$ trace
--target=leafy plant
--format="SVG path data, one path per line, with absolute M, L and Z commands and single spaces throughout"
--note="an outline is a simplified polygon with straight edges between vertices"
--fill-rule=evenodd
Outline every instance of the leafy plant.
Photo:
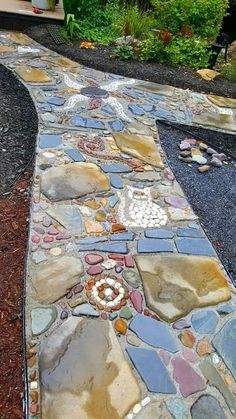
M 73 14 L 67 14 L 66 19 L 66 32 L 68 36 L 72 39 L 76 37 L 79 30 L 80 30 L 80 26 L 78 22 Z
M 222 25 L 223 19 L 226 14 L 228 4 L 228 0 L 152 0 L 158 24 L 158 28 L 167 30 L 175 34 L 181 31 L 181 28 L 186 27 L 195 34 L 202 37 L 206 37 L 210 40 L 214 41 L 220 30 Z
M 134 52 L 132 47 L 124 43 L 123 43 L 114 50 L 112 55 L 114 58 L 118 58 L 122 60 L 129 60 L 133 58 L 134 56 Z
M 141 60 L 146 61 L 152 61 L 160 63 L 166 62 L 167 56 L 165 49 L 165 46 L 164 42 L 160 40 L 153 36 L 150 36 L 142 42 L 142 44 L 140 56 Z
M 207 42 L 198 37 L 192 37 L 192 38 L 181 36 L 176 36 L 166 47 L 167 58 L 169 63 L 175 66 L 187 66 L 197 68 L 206 68 L 208 65 L 210 53 L 207 49 Z
M 234 58 L 233 58 L 231 62 L 226 64 L 222 67 L 222 72 L 225 78 L 232 82 L 236 82 L 236 57 Z
M 123 29 L 124 32 L 124 28 L 127 27 L 129 28 L 129 32 L 128 35 L 132 35 L 135 38 L 141 39 L 140 38 L 144 33 L 148 33 L 152 28 L 155 28 L 156 24 L 156 22 L 152 15 L 148 12 L 142 12 L 138 7 L 136 3 L 135 5 L 127 7 L 128 8 L 123 9 L 123 14 L 120 19 L 120 25 L 122 25 L 123 26 L 119 29 Z

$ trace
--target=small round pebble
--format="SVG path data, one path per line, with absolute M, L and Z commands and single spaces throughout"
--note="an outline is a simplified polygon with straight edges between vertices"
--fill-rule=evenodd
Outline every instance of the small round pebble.
M 61 312 L 60 319 L 63 320 L 64 320 L 68 318 L 68 312 L 64 310 Z
M 49 236 L 45 236 L 43 239 L 44 243 L 50 243 L 54 241 L 54 237 Z
M 36 235 L 34 235 L 31 237 L 31 241 L 34 243 L 38 244 L 40 241 L 40 237 Z
M 58 247 L 54 247 L 49 250 L 50 255 L 57 256 L 58 256 L 62 253 L 62 249 Z
M 103 313 L 102 312 L 101 317 L 103 320 L 107 320 L 108 317 L 106 313 Z

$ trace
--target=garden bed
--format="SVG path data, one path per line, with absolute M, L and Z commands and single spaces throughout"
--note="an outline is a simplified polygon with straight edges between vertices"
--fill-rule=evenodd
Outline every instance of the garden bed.
M 142 62 L 133 60 L 129 61 L 123 61 L 119 59 L 111 58 L 113 46 L 103 47 L 98 47 L 95 49 L 82 49 L 78 40 L 57 45 L 47 31 L 47 25 L 40 25 L 40 26 L 28 28 L 26 32 L 29 36 L 48 48 L 53 50 L 79 63 L 95 69 L 121 75 L 128 77 L 155 82 L 161 84 L 166 84 L 185 89 L 190 89 L 197 92 L 203 92 L 207 94 L 213 93 L 213 94 L 227 97 L 236 98 L 236 83 L 231 82 L 223 78 L 216 79 L 211 81 L 205 81 L 196 75 L 196 70 L 182 67 L 180 68 L 172 67 L 167 65 L 147 62 Z

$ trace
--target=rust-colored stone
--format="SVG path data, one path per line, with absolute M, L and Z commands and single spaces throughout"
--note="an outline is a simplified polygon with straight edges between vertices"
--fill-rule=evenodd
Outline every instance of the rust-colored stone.
M 210 342 L 210 338 L 206 336 L 207 337 L 205 337 L 199 341 L 198 341 L 196 349 L 197 354 L 201 357 L 211 353 L 212 351 L 212 347 Z
M 178 335 L 180 336 L 178 336 L 184 346 L 191 348 L 193 347 L 196 340 L 192 332 L 188 330 L 184 330 L 183 332 Z
M 34 390 L 30 392 L 30 396 L 32 401 L 36 403 L 38 402 L 38 392 Z
M 112 231 L 113 233 L 117 232 L 121 232 L 126 230 L 125 226 L 121 224 L 115 223 L 117 224 L 112 224 Z
M 114 324 L 115 329 L 117 332 L 122 334 L 125 335 L 127 331 L 127 325 L 125 321 L 121 319 L 117 319 Z
M 38 410 L 38 404 L 32 403 L 30 406 L 30 413 L 33 414 L 37 414 Z

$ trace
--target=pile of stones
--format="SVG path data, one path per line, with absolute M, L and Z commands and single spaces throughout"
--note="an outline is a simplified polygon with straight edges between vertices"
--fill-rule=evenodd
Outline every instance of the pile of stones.
M 186 138 L 180 142 L 179 147 L 180 151 L 179 158 L 182 162 L 189 163 L 195 162 L 199 164 L 198 171 L 201 173 L 207 172 L 212 166 L 220 168 L 224 162 L 228 160 L 227 156 L 223 153 L 219 153 L 215 150 L 204 143 L 191 138 Z

